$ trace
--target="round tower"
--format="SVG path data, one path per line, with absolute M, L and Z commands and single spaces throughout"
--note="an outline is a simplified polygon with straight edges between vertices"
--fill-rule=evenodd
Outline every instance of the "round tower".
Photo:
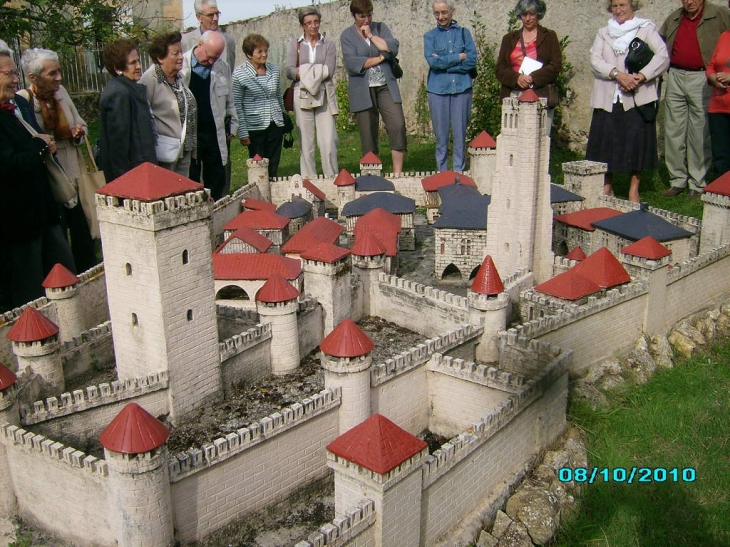
M 334 183 L 337 188 L 337 192 L 338 200 L 337 204 L 340 212 L 344 206 L 355 199 L 356 182 L 354 177 L 346 170 L 342 169 L 334 180 Z
M 271 361 L 272 373 L 276 375 L 284 375 L 296 369 L 299 365 L 300 359 L 297 318 L 299 290 L 294 287 L 282 276 L 278 274 L 268 279 L 256 295 L 257 307 L 261 322 L 270 322 L 272 334 L 271 349 Z
M 61 393 L 65 390 L 65 382 L 61 358 L 59 353 L 58 328 L 55 324 L 33 307 L 27 307 L 23 313 L 6 336 L 12 341 L 13 351 L 18 359 L 18 370 L 23 373 L 27 368 L 31 374 L 41 381 L 33 388 L 29 394 L 32 400 L 50 395 Z
M 78 295 L 78 288 L 79 278 L 58 262 L 50 271 L 43 284 L 47 298 L 56 305 L 60 341 L 67 341 L 81 334 L 84 328 L 82 304 Z
M 473 179 L 476 183 L 480 193 L 490 195 L 492 194 L 492 181 L 496 167 L 497 146 L 495 140 L 485 131 L 483 131 L 469 143 L 468 149 L 468 153 L 470 157 L 470 172 Z
M 17 407 L 17 376 L 0 362 L 0 424 L 19 425 L 20 419 Z M 4 444 L 0 441 L 0 519 L 11 517 L 17 513 L 17 503 L 11 478 L 6 448 Z M 0 435 L 5 434 L 1 430 Z
M 364 421 L 370 416 L 371 409 L 370 398 L 370 370 L 372 363 L 371 351 L 374 347 L 372 340 L 351 320 L 345 318 L 321 343 L 321 364 L 325 372 L 325 389 L 340 387 L 342 402 L 339 413 L 339 430 L 341 434 Z
M 247 179 L 249 184 L 256 184 L 258 187 L 263 201 L 271 202 L 271 189 L 268 171 L 269 159 L 263 158 L 257 154 L 252 158 L 251 158 L 246 161 L 247 169 Z
M 476 348 L 476 360 L 482 362 L 499 362 L 499 332 L 505 330 L 507 326 L 509 307 L 509 297 L 504 291 L 504 287 L 491 256 L 487 255 L 477 273 L 467 294 L 467 299 L 470 317 L 470 323 L 482 325 L 484 329 L 480 342 Z
M 102 433 L 99 440 L 104 448 L 105 457 L 109 470 L 110 492 L 113 497 L 117 540 L 119 547 L 168 547 L 173 545 L 174 537 L 167 448 L 164 444 L 169 435 L 167 427 L 138 405 L 130 402 L 114 419 Z
M 374 235 L 366 232 L 361 236 L 356 237 L 355 242 L 351 249 L 352 259 L 353 274 L 357 276 L 363 285 L 363 315 L 378 315 L 374 305 L 373 292 L 374 288 L 378 281 L 378 276 L 385 271 L 386 263 L 386 248 Z

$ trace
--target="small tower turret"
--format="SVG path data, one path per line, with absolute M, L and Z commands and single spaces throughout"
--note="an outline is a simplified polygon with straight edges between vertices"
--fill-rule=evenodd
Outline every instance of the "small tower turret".
M 60 341 L 67 341 L 79 335 L 84 330 L 82 305 L 78 293 L 79 278 L 58 262 L 51 270 L 43 282 L 47 298 L 55 303 L 58 321 Z
M 374 307 L 375 300 L 373 296 L 374 288 L 378 280 L 379 274 L 385 272 L 386 266 L 386 247 L 372 234 L 366 232 L 356 237 L 355 242 L 351 249 L 353 272 L 363 284 L 363 315 L 378 315 Z
M 344 206 L 355 199 L 356 180 L 347 170 L 342 169 L 335 179 L 334 184 L 337 188 L 338 204 L 338 210 L 341 211 Z
M 272 331 L 271 352 L 271 361 L 272 373 L 276 375 L 284 375 L 296 369 L 299 365 L 300 358 L 297 316 L 299 291 L 288 282 L 283 276 L 276 274 L 268 279 L 256 295 L 257 308 L 261 322 L 270 322 Z
M 491 256 L 487 255 L 477 273 L 467 294 L 468 303 L 471 323 L 482 325 L 484 329 L 481 340 L 476 349 L 476 360 L 483 362 L 495 362 L 499 361 L 498 333 L 506 329 L 509 310 L 509 297 L 504 291 L 504 287 Z
M 350 315 L 352 299 L 350 250 L 323 242 L 300 255 L 304 274 L 304 287 L 306 293 L 315 297 L 324 309 L 324 335 L 329 334 L 339 322 Z
M 363 156 L 360 161 L 360 175 L 374 175 L 382 177 L 382 160 L 377 155 L 372 152 L 369 152 Z
M 268 171 L 269 159 L 263 158 L 260 155 L 256 154 L 253 158 L 247 159 L 246 163 L 248 171 L 247 178 L 249 184 L 256 184 L 261 194 L 262 200 L 267 202 L 271 202 L 271 186 Z
M 480 193 L 490 195 L 492 194 L 492 181 L 496 167 L 497 149 L 496 141 L 485 131 L 483 131 L 469 143 L 468 149 L 468 153 L 470 157 L 470 172 L 473 179 L 476 183 Z

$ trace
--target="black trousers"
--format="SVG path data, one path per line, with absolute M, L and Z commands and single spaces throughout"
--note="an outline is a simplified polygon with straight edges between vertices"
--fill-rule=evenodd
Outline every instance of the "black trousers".
M 79 273 L 83 272 L 91 268 L 97 264 L 96 246 L 94 241 L 91 236 L 86 218 L 80 201 L 72 210 L 62 206 L 58 206 L 61 213 L 61 228 L 64 234 L 70 236 L 70 244 L 73 255 L 74 262 Z
M 189 178 L 197 182 L 202 182 L 206 188 L 210 189 L 212 197 L 217 201 L 225 195 L 226 185 L 226 170 L 223 164 L 217 140 L 217 135 L 214 133 L 198 131 L 198 138 L 197 159 L 192 159 L 189 174 Z
M 268 128 L 258 131 L 249 131 L 250 144 L 248 145 L 249 157 L 252 158 L 257 154 L 263 158 L 269 159 L 268 173 L 270 179 L 276 178 L 282 149 L 283 133 L 284 135 L 283 127 L 279 127 L 272 121 Z

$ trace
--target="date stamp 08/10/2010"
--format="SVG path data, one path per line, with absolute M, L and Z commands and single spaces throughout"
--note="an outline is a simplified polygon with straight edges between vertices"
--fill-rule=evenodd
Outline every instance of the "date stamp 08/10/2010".
M 558 475 L 559 482 L 574 482 L 592 484 L 597 481 L 623 483 L 633 483 L 694 482 L 696 478 L 696 471 L 693 467 L 679 468 L 649 467 L 634 467 L 628 468 L 621 467 L 609 468 L 603 468 L 595 467 L 591 469 L 583 467 L 571 468 L 564 467 L 559 470 Z

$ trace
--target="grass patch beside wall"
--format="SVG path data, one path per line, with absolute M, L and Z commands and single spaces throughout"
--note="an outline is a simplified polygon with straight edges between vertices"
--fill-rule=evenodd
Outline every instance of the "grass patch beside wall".
M 599 480 L 585 487 L 578 517 L 562 530 L 554 545 L 562 547 L 725 547 L 730 546 L 730 339 L 714 345 L 705 353 L 677 365 L 674 369 L 660 370 L 647 384 L 609 392 L 610 407 L 595 412 L 581 402 L 570 402 L 570 420 L 586 432 L 590 465 L 603 469 L 640 467 L 677 469 L 692 468 L 696 469 L 696 480 L 692 482 L 653 482 L 629 484 Z

